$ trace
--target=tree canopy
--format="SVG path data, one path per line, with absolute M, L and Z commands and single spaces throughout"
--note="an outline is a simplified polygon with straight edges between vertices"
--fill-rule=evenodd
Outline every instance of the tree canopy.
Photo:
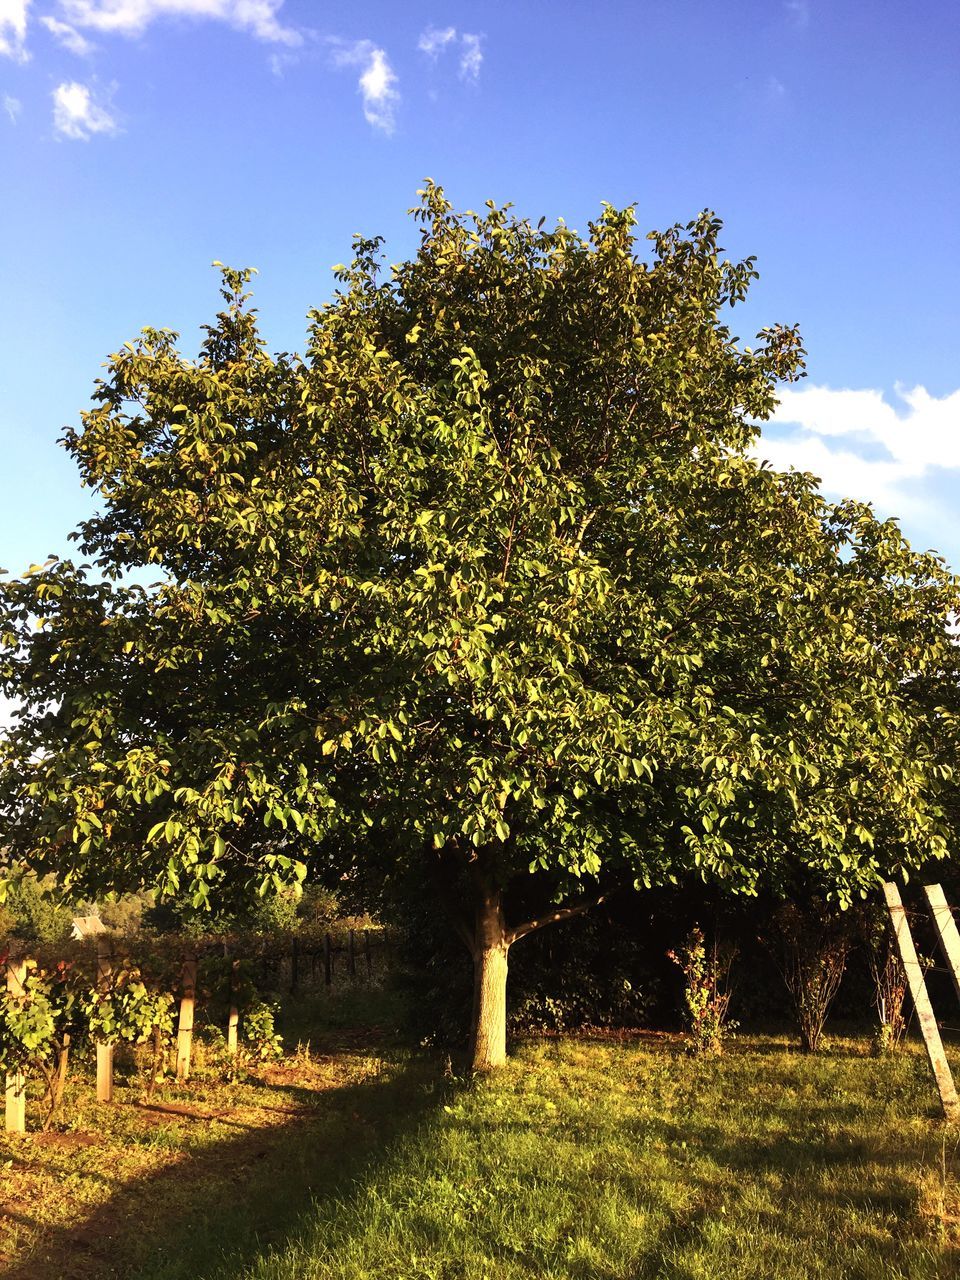
M 485 1066 L 502 1057 L 501 1030 L 483 1031 L 482 1009 L 501 1001 L 509 944 L 610 883 L 662 884 L 693 872 L 746 893 L 805 872 L 844 898 L 947 848 L 956 663 L 949 625 L 959 589 L 938 556 L 911 551 L 896 526 L 858 502 L 826 503 L 810 475 L 777 473 L 750 454 L 780 384 L 803 374 L 798 330 L 774 325 L 744 347 L 723 318 L 747 294 L 755 264 L 725 259 L 712 214 L 637 242 L 634 210 L 605 207 L 587 233 L 530 223 L 499 207 L 460 215 L 431 183 L 414 213 L 423 226 L 417 256 L 385 272 L 379 239 L 358 239 L 333 300 L 311 313 L 304 356 L 268 355 L 246 290 L 251 272 L 223 269 L 224 306 L 192 361 L 169 330 L 148 329 L 111 358 L 80 429 L 64 439 L 101 508 L 76 534 L 86 565 L 58 559 L 1 584 L 2 690 L 22 705 L 0 760 L 2 838 L 12 851 L 91 894 L 149 884 L 192 898 L 272 889 L 322 872 L 388 875 L 399 868 L 436 881 L 477 964 L 476 1061 Z

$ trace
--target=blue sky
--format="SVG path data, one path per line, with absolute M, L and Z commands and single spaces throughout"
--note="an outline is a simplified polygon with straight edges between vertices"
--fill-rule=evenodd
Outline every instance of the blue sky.
M 797 465 L 821 473 L 827 491 L 872 499 L 922 547 L 937 547 L 960 569 L 960 367 L 960 7 L 943 1 L 641 0 L 517 0 L 513 3 L 321 3 L 317 0 L 0 0 L 0 237 L 3 293 L 0 323 L 0 565 L 13 572 L 68 547 L 66 535 L 88 508 L 73 468 L 55 440 L 86 404 L 103 358 L 146 324 L 178 328 L 189 353 L 218 303 L 212 259 L 260 268 L 257 295 L 267 339 L 275 349 L 301 347 L 305 312 L 332 291 L 331 265 L 347 257 L 352 233 L 384 234 L 393 260 L 411 251 L 415 232 L 405 214 L 426 174 L 443 183 L 459 207 L 511 200 L 531 218 L 562 216 L 581 229 L 603 201 L 636 202 L 642 230 L 687 220 L 707 206 L 721 214 L 731 255 L 757 254 L 761 278 L 735 326 L 745 341 L 770 321 L 800 322 L 809 351 L 809 379 L 787 397 L 761 448 L 778 466 Z

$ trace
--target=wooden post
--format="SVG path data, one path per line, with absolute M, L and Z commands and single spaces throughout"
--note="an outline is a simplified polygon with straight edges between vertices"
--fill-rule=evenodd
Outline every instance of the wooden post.
M 182 972 L 182 993 L 179 1011 L 176 1074 L 178 1079 L 185 1080 L 189 1079 L 194 1017 L 197 970 L 197 958 L 193 956 L 184 960 Z
M 326 987 L 330 987 L 332 983 L 332 966 L 331 943 L 330 933 L 327 931 L 324 936 L 324 979 Z
M 912 998 L 924 1040 L 925 1047 L 938 1090 L 945 1118 L 950 1121 L 960 1121 L 960 1104 L 950 1068 L 945 1055 L 939 1030 L 928 994 L 922 968 L 919 961 L 898 887 L 895 883 L 889 882 L 884 885 L 884 892 L 892 923 L 897 946 L 906 974 Z
M 25 1077 L 22 1071 L 7 1073 L 5 1084 L 5 1132 L 15 1134 L 26 1134 L 26 1112 Z M 14 999 L 23 995 L 24 991 L 23 985 L 26 975 L 26 961 L 22 959 L 8 959 L 6 967 L 6 985 L 7 997 Z
M 96 1041 L 96 1096 L 98 1103 L 111 1103 L 113 1099 L 113 1070 L 114 1046 L 112 1042 Z M 101 934 L 97 939 L 97 989 L 103 997 L 110 993 L 113 964 L 113 952 L 111 938 Z
M 936 884 L 924 886 L 924 891 L 931 910 L 938 935 L 947 960 L 956 993 L 960 999 L 960 934 L 941 885 Z
M 356 977 L 356 964 L 355 941 L 355 931 L 351 928 L 349 931 L 349 972 L 351 977 Z
M 238 1032 L 239 1014 L 238 1007 L 235 1003 L 231 1003 L 229 1011 L 227 1035 L 227 1051 L 230 1056 L 236 1056 L 238 1047 Z
M 364 946 L 367 974 L 369 979 L 372 973 L 372 962 L 370 938 L 370 930 L 364 930 Z
M 238 1045 L 238 1032 L 239 1012 L 237 1002 L 237 994 L 239 963 L 239 959 L 233 959 L 230 964 L 229 983 L 229 1004 L 226 1047 L 228 1055 L 236 1056 Z M 229 957 L 229 945 L 224 943 L 224 957 Z

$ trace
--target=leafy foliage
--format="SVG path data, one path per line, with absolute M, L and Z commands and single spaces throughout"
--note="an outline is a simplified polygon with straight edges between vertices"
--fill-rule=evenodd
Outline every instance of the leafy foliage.
M 34 940 L 45 943 L 57 943 L 69 936 L 72 917 L 69 907 L 65 905 L 57 891 L 55 877 L 50 875 L 41 877 L 21 866 L 10 866 L 0 921 L 0 937 L 12 935 L 24 940 Z
M 511 944 L 510 920 L 538 889 L 525 930 L 559 917 L 543 910 L 585 880 L 660 885 L 694 874 L 747 894 L 809 872 L 842 900 L 947 849 L 957 742 L 956 657 L 948 622 L 960 603 L 956 583 L 937 556 L 912 552 L 896 527 L 859 502 L 825 503 L 809 475 L 775 473 L 750 454 L 781 382 L 802 375 L 803 351 L 796 328 L 770 327 L 744 348 L 723 319 L 756 277 L 753 260 L 726 260 L 713 214 L 650 236 L 650 257 L 639 255 L 633 209 L 604 208 L 587 233 L 533 225 L 496 206 L 461 216 L 431 183 L 414 214 L 423 228 L 418 254 L 383 274 L 379 240 L 359 239 L 334 299 L 312 313 L 304 357 L 267 354 L 246 291 L 250 272 L 223 270 L 224 307 L 191 360 L 169 330 L 150 328 L 110 358 L 92 407 L 64 441 L 102 507 L 77 533 L 93 571 L 56 559 L 0 586 L 0 689 L 24 706 L 0 753 L 0 820 L 12 850 L 88 894 L 148 884 L 200 906 L 295 888 L 308 876 L 438 876 L 470 949 Z
M 76 979 L 72 966 L 62 962 L 46 970 L 31 959 L 24 962 L 23 976 L 0 991 L 0 1073 L 36 1074 L 44 1081 L 47 1110 L 44 1120 L 44 1129 L 48 1126 L 61 1102 L 66 1079 L 71 1042 L 83 1035 L 84 1028 L 80 1016 Z M 9 957 L 5 952 L 0 958 L 0 971 L 6 975 Z
M 172 992 L 154 989 L 145 982 L 139 969 L 134 966 L 123 966 L 114 971 L 104 989 L 88 988 L 81 997 L 81 1006 L 91 1038 L 108 1043 L 124 1042 L 135 1045 L 145 1043 L 157 1033 L 163 1036 L 172 1034 L 174 1023 L 174 998 Z
M 282 1038 L 276 1029 L 276 1017 L 279 1009 L 276 1004 L 258 1000 L 246 1008 L 241 1024 L 241 1037 L 247 1052 L 260 1060 L 270 1060 L 281 1056 L 283 1051 Z
M 669 958 L 680 968 L 684 976 L 684 1000 L 689 1049 L 695 1055 L 714 1056 L 722 1052 L 725 1039 L 738 1025 L 728 1019 L 730 993 L 729 974 L 736 954 L 731 948 L 722 946 L 715 940 L 711 948 L 707 947 L 704 932 L 694 924 L 680 952 L 668 952 Z

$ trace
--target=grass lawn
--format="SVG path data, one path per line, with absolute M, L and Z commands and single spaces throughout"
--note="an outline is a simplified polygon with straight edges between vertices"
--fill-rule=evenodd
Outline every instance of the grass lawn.
M 147 1110 L 134 1083 L 118 1090 L 119 1106 L 97 1108 L 87 1082 L 76 1085 L 61 1131 L 0 1144 L 0 1275 L 6 1280 L 126 1277 L 142 1280 L 593 1280 L 855 1277 L 954 1277 L 960 1274 L 960 1137 L 938 1121 L 925 1062 L 917 1045 L 890 1060 L 870 1058 L 865 1040 L 837 1039 L 815 1060 L 795 1052 L 784 1038 L 740 1036 L 722 1059 L 704 1063 L 685 1057 L 675 1039 L 657 1037 L 544 1039 L 520 1045 L 503 1076 L 473 1085 L 445 1077 L 442 1060 L 404 1050 L 390 1030 L 387 1006 L 364 1011 L 378 1028 L 361 1032 L 349 1024 L 358 1012 L 335 1002 L 299 1010 L 313 1027 L 312 1049 L 233 1086 L 202 1079 L 158 1093 Z

